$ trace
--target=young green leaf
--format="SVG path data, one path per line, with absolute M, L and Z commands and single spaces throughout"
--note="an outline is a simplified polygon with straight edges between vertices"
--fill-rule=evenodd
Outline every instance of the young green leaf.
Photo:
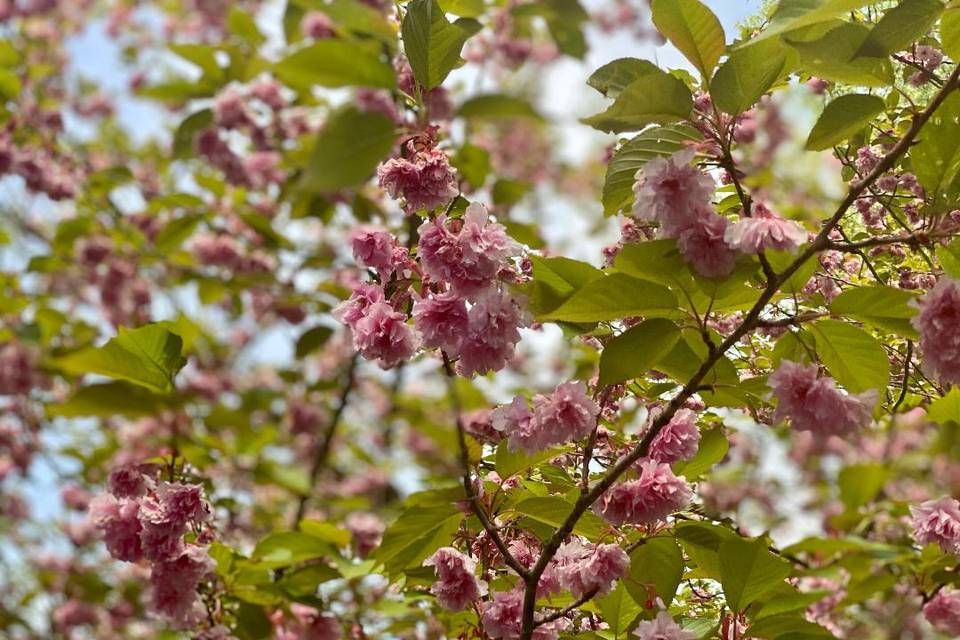
M 63 370 L 78 375 L 89 373 L 97 374 L 134 383 L 156 392 L 165 393 L 173 390 L 173 378 L 186 363 L 186 359 L 182 356 L 182 341 L 180 337 L 157 325 L 146 325 L 136 329 L 120 327 L 118 335 L 100 348 L 89 347 L 54 360 L 54 364 Z
M 762 540 L 750 540 L 738 538 L 722 542 L 718 549 L 721 583 L 728 606 L 735 611 L 742 611 L 752 603 L 785 580 L 790 574 L 792 570 L 789 562 L 773 554 Z
M 928 32 L 945 7 L 940 0 L 902 0 L 898 4 L 889 10 L 871 30 L 868 36 L 857 51 L 855 56 L 884 57 L 907 47 Z
M 631 316 L 664 317 L 671 317 L 677 314 L 678 303 L 675 295 L 668 289 L 659 285 L 622 274 L 614 274 L 592 280 L 576 291 L 558 308 L 541 316 L 540 320 L 575 322 L 596 322 L 620 319 Z
M 636 58 L 621 58 L 612 61 L 602 66 L 592 73 L 586 83 L 606 97 L 616 98 L 623 89 L 635 80 L 645 75 L 660 72 L 659 68 L 650 61 Z
M 704 79 L 709 79 L 725 49 L 725 36 L 721 23 L 709 8 L 698 0 L 652 0 L 652 19 L 657 29 L 699 69 Z
M 940 107 L 920 132 L 919 141 L 910 151 L 914 173 L 933 201 L 932 206 L 937 210 L 948 210 L 960 195 L 960 126 L 960 94 L 954 92 Z
M 733 52 L 715 73 L 711 83 L 711 96 L 717 107 L 726 113 L 736 115 L 750 109 L 772 86 L 789 72 L 788 62 L 790 50 L 780 39 L 770 39 L 758 45 Z
M 882 396 L 889 382 L 889 362 L 881 345 L 875 338 L 865 331 L 851 324 L 835 320 L 821 320 L 809 326 L 810 333 L 815 337 L 817 354 L 833 376 L 844 388 L 853 393 L 858 393 L 873 389 Z
M 827 105 L 808 137 L 805 148 L 809 150 L 821 150 L 828 149 L 850 137 L 865 126 L 886 108 L 883 101 L 879 96 L 859 94 L 849 94 L 837 98 Z
M 378 164 L 392 150 L 395 139 L 395 124 L 388 118 L 379 114 L 363 113 L 352 107 L 347 107 L 330 115 L 317 136 L 312 153 L 299 184 L 302 190 L 313 193 L 328 193 L 358 186 L 368 179 Z
M 830 304 L 832 314 L 843 316 L 866 323 L 883 330 L 893 332 L 908 338 L 915 338 L 919 335 L 910 323 L 910 319 L 917 313 L 917 308 L 911 305 L 917 295 L 907 290 L 884 286 L 864 286 L 864 287 L 848 289 L 842 293 Z
M 447 20 L 443 10 L 436 0 L 413 0 L 406 5 L 406 13 L 402 21 L 401 30 L 405 51 L 416 80 L 424 90 L 428 91 L 440 85 L 451 71 L 461 63 L 460 53 L 466 40 L 479 31 L 481 27 L 480 23 L 470 18 L 461 18 L 452 23 Z
M 649 597 L 648 588 L 652 587 L 657 596 L 669 607 L 676 593 L 684 572 L 684 560 L 679 546 L 674 538 L 658 536 L 649 538 L 631 553 L 629 576 L 626 580 L 627 591 L 639 602 L 645 602 Z
M 670 352 L 681 336 L 680 330 L 674 322 L 668 320 L 655 318 L 646 321 L 629 329 L 609 342 L 601 353 L 599 369 L 599 385 L 618 384 L 641 376 L 656 367 L 659 360 Z
M 309 93 L 313 86 L 333 87 L 356 86 L 392 89 L 396 86 L 395 72 L 390 64 L 383 59 L 379 47 L 338 39 L 325 39 L 298 50 L 274 64 L 274 71 L 280 79 L 296 90 Z
M 662 124 L 682 119 L 689 116 L 692 110 L 692 95 L 683 81 L 673 75 L 662 72 L 646 74 L 627 85 L 614 102 L 605 112 L 581 120 L 583 123 L 605 132 L 615 132 L 636 131 L 654 123 Z

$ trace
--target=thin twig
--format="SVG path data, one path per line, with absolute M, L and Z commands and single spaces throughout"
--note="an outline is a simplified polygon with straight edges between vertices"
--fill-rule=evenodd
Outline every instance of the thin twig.
M 535 626 L 539 626 L 559 619 L 565 617 L 593 598 L 599 590 L 596 588 L 585 593 L 572 603 L 560 610 L 540 618 L 535 622 Z
M 456 387 L 456 377 L 450 360 L 446 353 L 442 352 L 443 362 L 451 404 L 452 404 L 457 431 L 460 461 L 462 470 L 462 483 L 471 508 L 503 557 L 506 564 L 525 580 L 529 574 L 528 569 L 521 564 L 511 553 L 500 535 L 497 527 L 491 522 L 490 517 L 483 508 L 473 484 L 470 461 L 462 415 L 462 408 L 459 393 Z
M 346 380 L 339 396 L 337 405 L 324 433 L 315 455 L 310 472 L 310 491 L 300 497 L 292 526 L 296 527 L 305 514 L 306 507 L 320 472 L 323 467 L 330 452 L 335 433 L 348 403 L 349 396 L 355 384 L 355 373 L 358 360 L 358 354 L 354 353 L 350 360 L 345 373 Z

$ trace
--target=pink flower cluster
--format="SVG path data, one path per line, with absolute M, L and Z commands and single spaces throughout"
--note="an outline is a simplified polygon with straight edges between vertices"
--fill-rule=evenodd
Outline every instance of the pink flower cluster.
M 633 214 L 641 220 L 659 222 L 661 237 L 676 239 L 682 256 L 702 275 L 709 277 L 727 276 L 732 270 L 737 256 L 736 250 L 725 241 L 729 221 L 713 210 L 711 203 L 715 186 L 711 178 L 692 165 L 694 150 L 689 148 L 677 152 L 668 158 L 658 157 L 651 159 L 637 173 L 633 189 L 635 196 Z
M 669 465 L 648 459 L 637 465 L 638 478 L 620 483 L 607 490 L 594 506 L 595 511 L 613 525 L 633 524 L 650 524 L 664 519 L 672 513 L 686 507 L 692 498 L 692 490 L 684 478 L 675 476 Z
M 920 344 L 923 354 L 922 368 L 926 374 L 945 383 L 960 383 L 960 283 L 943 275 L 932 290 L 915 303 L 921 311 L 910 321 L 920 333 Z
M 555 560 L 557 566 L 556 571 L 560 586 L 564 589 L 569 590 L 573 596 L 578 598 L 591 593 L 598 597 L 602 597 L 613 589 L 615 582 L 628 574 L 630 559 L 626 552 L 617 544 L 605 544 L 595 545 L 575 539 L 563 545 L 558 551 Z
M 560 384 L 550 395 L 538 394 L 533 399 L 532 412 L 523 397 L 517 396 L 511 404 L 496 408 L 491 415 L 492 426 L 508 438 L 508 445 L 511 450 L 520 449 L 527 453 L 541 451 L 553 445 L 581 439 L 589 435 L 596 426 L 600 408 L 587 394 L 584 382 L 568 382 Z
M 486 593 L 486 584 L 475 576 L 476 562 L 470 558 L 452 547 L 442 547 L 424 562 L 424 566 L 434 566 L 437 579 L 431 587 L 431 592 L 435 595 L 441 607 L 454 611 L 461 611 Z
M 34 369 L 30 353 L 20 344 L 13 342 L 0 345 L 0 395 L 24 395 L 30 392 L 36 385 L 39 379 L 39 373 Z
M 769 249 L 788 251 L 794 251 L 807 240 L 808 232 L 798 223 L 780 218 L 762 203 L 755 203 L 752 208 L 752 217 L 744 218 L 728 227 L 724 237 L 729 245 L 746 254 L 756 254 Z
M 960 502 L 953 498 L 946 496 L 939 499 L 927 501 L 917 506 L 910 507 L 915 538 L 920 545 L 937 544 L 947 553 L 960 554 Z
M 524 592 L 521 587 L 508 592 L 497 592 L 492 595 L 492 601 L 485 603 L 481 619 L 484 632 L 491 638 L 495 640 L 519 640 L 522 627 L 522 619 Z M 559 632 L 565 628 L 566 620 L 561 619 L 538 626 L 533 631 L 533 640 L 557 640 Z
M 648 458 L 663 463 L 671 464 L 678 461 L 691 459 L 698 451 L 700 439 L 700 432 L 696 424 L 696 414 L 688 409 L 679 409 L 667 424 L 663 427 L 650 444 Z
M 269 271 L 273 265 L 270 259 L 265 255 L 258 252 L 246 254 L 240 244 L 231 236 L 224 234 L 201 234 L 194 237 L 191 242 L 191 249 L 200 263 L 206 266 L 223 268 L 237 274 L 263 273 Z
M 108 551 L 115 559 L 128 562 L 149 561 L 151 568 L 152 603 L 154 610 L 168 619 L 180 629 L 195 625 L 205 615 L 197 594 L 197 585 L 212 575 L 214 564 L 204 548 L 196 544 L 184 542 L 184 533 L 209 519 L 210 511 L 200 486 L 155 481 L 136 468 L 122 466 L 110 473 L 109 492 L 98 495 L 89 504 L 90 521 L 102 532 Z
M 923 607 L 923 614 L 927 621 L 938 631 L 951 637 L 960 637 L 960 591 L 949 587 L 939 590 Z
M 841 393 L 832 378 L 818 376 L 819 370 L 816 364 L 807 365 L 783 360 L 777 370 L 770 376 L 768 381 L 778 401 L 774 422 L 789 417 L 794 429 L 812 432 L 825 438 L 832 435 L 843 437 L 850 435 L 871 421 L 873 408 L 877 398 L 877 390 L 871 390 L 856 395 Z
M 424 210 L 431 211 L 450 202 L 459 192 L 454 172 L 445 153 L 441 150 L 426 146 L 418 148 L 413 141 L 407 143 L 408 158 L 392 158 L 380 165 L 377 172 L 379 186 L 387 191 L 392 198 L 403 199 L 404 210 L 409 214 Z
M 342 626 L 334 616 L 323 614 L 313 607 L 294 602 L 290 607 L 293 620 L 285 620 L 283 611 L 279 610 L 269 617 L 274 626 L 274 640 L 340 640 L 342 636 Z
M 667 611 L 663 610 L 652 620 L 639 623 L 634 633 L 640 640 L 692 640 L 697 637 L 697 634 L 683 629 L 674 621 L 672 617 Z
M 487 210 L 475 202 L 468 207 L 463 219 L 449 220 L 442 214 L 421 224 L 418 250 L 419 268 L 389 232 L 376 227 L 363 227 L 354 232 L 352 239 L 354 256 L 359 264 L 376 270 L 383 284 L 400 272 L 419 270 L 430 291 L 417 298 L 412 310 L 415 329 L 407 324 L 407 315 L 396 310 L 404 306 L 409 297 L 405 287 L 395 287 L 392 300 L 388 301 L 383 287 L 375 284 L 355 285 L 353 295 L 334 310 L 335 317 L 352 328 L 355 348 L 368 359 L 377 360 L 383 368 L 389 368 L 413 356 L 419 346 L 441 349 L 450 357 L 457 359 L 457 372 L 466 376 L 500 370 L 509 362 L 520 339 L 519 330 L 527 321 L 521 307 L 500 284 L 501 275 L 511 272 L 510 259 L 519 252 L 519 246 L 510 239 L 501 225 L 489 221 Z

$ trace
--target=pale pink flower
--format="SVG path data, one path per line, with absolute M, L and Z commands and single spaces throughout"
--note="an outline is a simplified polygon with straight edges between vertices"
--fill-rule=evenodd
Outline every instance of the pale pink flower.
M 516 345 L 521 338 L 519 328 L 526 325 L 527 317 L 517 302 L 506 292 L 492 291 L 476 302 L 469 310 L 469 332 L 460 346 L 457 370 L 460 375 L 468 376 L 501 370 L 513 357 Z
M 694 633 L 683 629 L 675 622 L 670 614 L 666 611 L 662 609 L 653 620 L 640 622 L 633 633 L 641 640 L 692 640 L 698 636 Z
M 419 300 L 415 303 L 412 313 L 416 329 L 422 335 L 424 347 L 442 349 L 449 353 L 457 353 L 469 329 L 469 318 L 465 301 L 452 292 L 440 293 Z
M 833 435 L 842 437 L 848 436 L 872 420 L 872 408 L 876 402 L 877 390 L 871 390 L 856 395 L 845 394 L 836 388 L 835 381 L 828 377 L 818 377 L 818 367 L 814 364 L 808 365 L 782 360 L 778 369 L 769 378 L 768 383 L 779 402 L 773 418 L 775 422 L 790 417 L 793 429 L 809 431 L 825 437 Z
M 405 211 L 411 214 L 421 210 L 432 210 L 448 203 L 459 193 L 454 172 L 446 155 L 438 149 L 415 151 L 411 144 L 412 159 L 398 158 L 390 158 L 378 168 L 378 182 L 380 187 L 388 192 L 392 198 L 403 198 Z
M 138 498 L 146 493 L 148 486 L 148 482 L 147 478 L 136 465 L 122 465 L 111 470 L 108 479 L 108 486 L 110 493 L 119 498 Z
M 691 164 L 695 154 L 693 148 L 686 148 L 675 153 L 668 158 L 654 157 L 636 172 L 636 182 L 633 188 L 635 196 L 633 214 L 641 220 L 660 222 L 662 234 L 667 237 L 675 237 L 681 229 L 686 229 L 697 218 L 702 207 L 710 202 L 715 188 L 713 180 Z
M 922 545 L 936 543 L 947 553 L 960 553 L 960 502 L 953 498 L 946 496 L 939 499 L 927 501 L 919 505 L 910 507 L 915 540 Z
M 560 384 L 551 395 L 539 394 L 533 398 L 534 409 L 531 415 L 522 398 L 515 398 L 511 405 L 496 409 L 492 418 L 494 427 L 506 435 L 511 450 L 521 449 L 528 453 L 544 450 L 552 445 L 580 439 L 589 435 L 595 426 L 600 409 L 596 403 L 586 395 L 586 387 L 583 382 L 570 382 Z
M 358 265 L 374 269 L 384 277 L 387 277 L 396 270 L 394 262 L 397 246 L 396 241 L 392 234 L 385 229 L 373 226 L 359 226 L 351 231 L 351 244 L 354 258 Z
M 929 292 L 914 303 L 921 310 L 911 321 L 913 325 L 920 333 L 920 346 L 923 352 L 922 368 L 927 375 L 934 377 L 945 383 L 960 383 L 960 283 L 944 275 Z
M 364 312 L 364 316 L 353 325 L 353 345 L 367 360 L 376 360 L 381 368 L 388 369 L 412 357 L 419 346 L 419 341 L 412 327 L 406 323 L 406 316 L 383 301 L 370 305 Z
M 204 549 L 195 545 L 188 545 L 177 557 L 154 563 L 150 578 L 152 589 L 152 597 L 151 602 L 154 610 L 169 620 L 174 627 L 182 629 L 191 627 L 204 618 L 206 614 L 197 592 L 197 585 L 212 574 L 216 565 Z
M 354 512 L 347 517 L 344 523 L 347 529 L 351 532 L 358 557 L 365 558 L 375 549 L 379 546 L 385 529 L 383 522 L 375 515 L 371 513 Z
M 139 507 L 137 502 L 128 500 L 118 500 L 113 496 L 107 493 L 96 496 L 91 500 L 88 511 L 90 520 L 102 533 L 108 551 L 115 559 L 131 562 L 139 561 L 143 556 L 141 537 L 142 529 L 139 518 Z
M 522 617 L 524 593 L 522 589 L 515 589 L 508 592 L 497 592 L 492 594 L 492 601 L 485 603 L 481 619 L 482 627 L 487 635 L 495 640 L 518 640 L 522 629 Z M 558 632 L 564 626 L 562 621 L 557 621 L 536 627 L 533 633 L 533 640 L 557 640 Z
M 327 14 L 316 10 L 306 12 L 303 17 L 300 24 L 301 32 L 305 38 L 320 39 L 330 38 L 336 35 L 333 23 Z
M 785 220 L 772 212 L 764 205 L 758 203 L 754 206 L 752 217 L 744 218 L 728 227 L 725 233 L 724 238 L 727 244 L 743 253 L 755 254 L 768 249 L 794 251 L 806 241 L 808 235 L 805 229 L 796 222 Z
M 97 609 L 88 603 L 73 599 L 69 599 L 54 610 L 51 616 L 54 626 L 58 631 L 68 637 L 76 637 L 70 631 L 75 627 L 90 625 L 95 625 L 98 621 Z
M 486 584 L 475 577 L 476 562 L 470 558 L 452 547 L 442 547 L 424 562 L 424 566 L 434 566 L 437 579 L 431 587 L 431 591 L 437 598 L 438 603 L 444 608 L 454 611 L 462 611 L 486 592 Z
M 468 207 L 463 219 L 452 221 L 441 215 L 434 219 L 424 222 L 419 229 L 419 255 L 425 274 L 438 283 L 448 282 L 458 296 L 474 300 L 485 292 L 496 282 L 499 272 L 508 266 L 508 258 L 519 254 L 519 246 L 507 236 L 505 228 L 500 224 L 489 221 L 486 208 L 477 202 Z M 458 231 L 451 230 L 458 227 Z
M 729 224 L 727 218 L 714 212 L 708 208 L 701 208 L 696 218 L 680 231 L 677 237 L 678 247 L 683 257 L 700 275 L 711 278 L 728 276 L 735 266 L 737 252 L 725 239 Z
M 386 298 L 383 290 L 378 284 L 362 282 L 355 284 L 350 298 L 339 303 L 332 311 L 334 318 L 352 328 L 365 316 L 369 307 L 377 303 L 383 303 Z
M 688 409 L 679 409 L 668 423 L 657 435 L 650 444 L 648 457 L 659 462 L 671 464 L 680 460 L 687 460 L 696 455 L 700 440 L 700 432 L 696 423 L 696 414 Z
M 639 478 L 615 485 L 604 493 L 595 506 L 596 512 L 613 525 L 634 524 L 649 524 L 663 519 L 688 505 L 692 497 L 692 491 L 688 483 L 682 478 L 674 475 L 669 465 L 651 460 L 645 460 L 638 465 Z
M 212 107 L 215 123 L 220 127 L 227 129 L 239 128 L 252 123 L 252 117 L 247 109 L 245 97 L 238 87 L 232 86 L 225 88 L 215 96 Z
M 927 621 L 938 631 L 953 637 L 960 637 L 960 591 L 950 588 L 944 588 L 937 592 L 935 596 L 923 606 L 923 614 Z
M 612 590 L 616 581 L 626 575 L 630 565 L 630 558 L 618 544 L 585 545 L 577 539 L 562 546 L 557 555 L 558 573 L 560 585 L 571 592 L 573 596 L 578 598 L 592 592 L 596 597 L 601 597 Z

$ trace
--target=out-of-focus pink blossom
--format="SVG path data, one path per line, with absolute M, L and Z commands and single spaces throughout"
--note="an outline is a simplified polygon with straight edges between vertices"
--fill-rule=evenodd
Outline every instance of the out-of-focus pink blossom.
M 674 475 L 669 465 L 651 460 L 646 460 L 638 465 L 639 478 L 620 483 L 607 490 L 595 505 L 596 512 L 614 525 L 633 524 L 648 524 L 664 519 L 672 513 L 685 507 L 692 499 L 692 491 L 688 483 L 682 478 Z
M 953 498 L 946 496 L 936 500 L 931 500 L 910 508 L 915 539 L 922 545 L 931 544 L 937 544 L 947 553 L 960 554 L 960 502 Z
M 375 515 L 371 513 L 355 512 L 346 517 L 344 524 L 352 534 L 357 556 L 364 559 L 380 544 L 385 527 L 383 522 Z
M 783 360 L 776 372 L 771 375 L 768 382 L 778 400 L 778 405 L 774 417 L 775 422 L 790 417 L 794 429 L 810 431 L 825 437 L 832 435 L 843 437 L 848 436 L 872 420 L 872 408 L 876 402 L 877 390 L 871 390 L 855 395 L 842 393 L 835 385 L 834 379 L 827 377 L 818 377 L 818 366 L 809 365 Z
M 188 545 L 178 557 L 168 559 L 153 564 L 150 580 L 152 591 L 151 603 L 155 611 L 166 617 L 177 628 L 190 628 L 205 617 L 206 613 L 197 594 L 197 585 L 213 573 L 215 565 L 204 548 L 194 545 Z
M 660 611 L 656 617 L 652 620 L 640 622 L 633 634 L 640 640 L 692 640 L 698 636 L 694 633 L 683 629 L 675 622 L 670 614 L 666 611 Z
M 921 310 L 911 321 L 913 325 L 920 333 L 920 346 L 923 353 L 922 368 L 927 375 L 934 377 L 945 383 L 960 383 L 960 283 L 944 275 L 929 292 L 914 304 Z
M 923 614 L 927 621 L 938 631 L 953 637 L 960 637 L 960 591 L 948 587 L 940 590 L 923 607 Z
M 434 567 L 437 579 L 431 587 L 431 591 L 437 598 L 438 603 L 444 608 L 454 611 L 462 611 L 486 592 L 486 585 L 475 577 L 476 565 L 475 561 L 452 547 L 441 547 L 423 565 Z
M 306 12 L 301 21 L 301 31 L 304 37 L 316 39 L 330 38 L 336 35 L 333 23 L 328 15 L 320 11 L 315 10 Z
M 92 499 L 89 506 L 89 516 L 92 523 L 103 532 L 104 541 L 111 556 L 121 561 L 136 562 L 143 557 L 141 538 L 142 529 L 139 518 L 139 506 L 137 502 L 128 500 L 118 500 L 110 494 L 100 494 Z

